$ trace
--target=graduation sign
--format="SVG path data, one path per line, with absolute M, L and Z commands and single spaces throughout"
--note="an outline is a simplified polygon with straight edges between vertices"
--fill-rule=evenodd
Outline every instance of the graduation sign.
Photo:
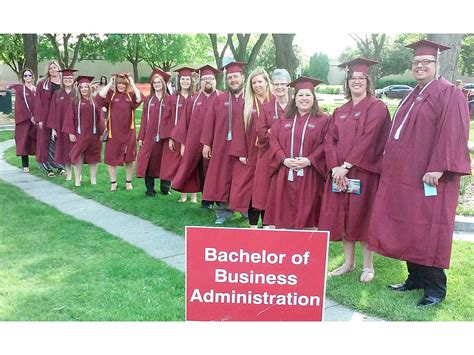
M 197 321 L 319 321 L 323 319 L 326 268 L 329 238 L 329 232 L 288 230 L 268 230 L 224 228 L 186 227 L 186 320 Z

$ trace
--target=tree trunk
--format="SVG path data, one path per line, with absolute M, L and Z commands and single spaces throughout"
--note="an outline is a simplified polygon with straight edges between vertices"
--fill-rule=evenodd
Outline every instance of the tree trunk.
M 439 60 L 440 62 L 440 66 L 439 75 L 443 76 L 447 81 L 454 82 L 454 77 L 457 67 L 461 46 L 464 34 L 428 34 L 427 39 L 431 41 L 451 47 L 452 49 L 441 52 Z
M 139 62 L 137 61 L 132 61 L 134 62 L 130 62 L 132 63 L 133 71 L 133 77 L 135 82 L 137 82 L 139 81 L 139 77 L 138 66 Z
M 22 34 L 23 40 L 24 49 L 25 57 L 25 67 L 30 69 L 34 72 L 35 78 L 38 78 L 38 62 L 37 55 L 38 39 L 37 34 Z
M 293 47 L 293 41 L 295 34 L 272 34 L 275 46 L 276 52 L 275 56 L 276 62 L 276 68 L 285 69 L 289 72 L 292 78 L 295 78 L 295 72 L 299 64 L 299 62 L 294 52 Z

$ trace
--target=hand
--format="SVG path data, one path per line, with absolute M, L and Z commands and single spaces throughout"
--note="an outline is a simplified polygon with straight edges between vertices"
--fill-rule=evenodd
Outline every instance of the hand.
M 40 129 L 43 129 L 43 122 L 39 122 L 38 124 Z
M 171 139 L 169 139 L 168 145 L 170 150 L 174 152 L 175 150 L 175 144 L 173 140 Z
M 298 158 L 294 158 L 298 161 L 298 168 L 303 168 L 307 167 L 311 165 L 309 158 L 305 157 L 296 157 Z
M 442 177 L 443 173 L 444 172 L 427 172 L 423 177 L 423 182 L 431 186 L 437 186 L 440 178 Z
M 185 149 L 185 145 L 183 143 L 180 148 L 180 155 L 183 156 L 184 154 Z
M 248 161 L 249 160 L 245 157 L 239 157 L 239 161 L 243 164 L 246 165 Z
M 131 86 L 135 86 L 135 84 L 132 76 L 128 76 L 128 79 Z
M 290 169 L 296 170 L 297 168 L 298 170 L 298 165 L 299 163 L 297 159 L 293 158 L 285 158 L 283 162 L 284 165 Z
M 141 148 L 143 144 L 143 140 L 138 140 L 138 143 Z
M 346 176 L 348 172 L 348 170 L 339 166 L 332 169 L 332 177 L 333 177 L 336 184 L 342 191 L 346 191 L 348 186 L 348 180 Z
M 52 134 L 51 132 L 53 140 L 57 137 L 57 133 L 55 129 L 52 129 Z
M 209 159 L 213 156 L 212 155 L 211 147 L 207 145 L 203 145 L 203 149 L 202 152 L 203 158 L 208 159 Z
M 75 135 L 71 134 L 69 134 L 69 138 L 70 142 L 74 142 L 73 143 L 77 141 L 77 137 Z

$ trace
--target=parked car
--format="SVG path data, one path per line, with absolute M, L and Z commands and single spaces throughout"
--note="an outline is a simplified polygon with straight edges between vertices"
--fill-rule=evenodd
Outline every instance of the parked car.
M 395 98 L 402 99 L 406 97 L 413 89 L 413 88 L 407 85 L 390 85 L 382 89 L 379 89 L 375 91 L 375 96 L 378 98 L 386 97 L 389 98 Z

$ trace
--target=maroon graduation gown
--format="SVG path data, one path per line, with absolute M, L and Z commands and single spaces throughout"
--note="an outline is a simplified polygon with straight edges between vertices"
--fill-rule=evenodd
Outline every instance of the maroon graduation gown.
M 270 101 L 262 106 L 262 113 L 257 121 L 256 126 L 258 141 L 258 153 L 253 185 L 252 198 L 252 206 L 257 209 L 261 210 L 265 210 L 271 181 L 270 170 L 269 137 L 269 131 L 275 121 L 284 117 L 285 110 L 276 102 L 276 97 L 273 95 Z M 276 105 L 276 113 L 275 110 L 275 103 Z
M 328 170 L 319 223 L 319 230 L 329 230 L 331 241 L 337 241 L 341 240 L 345 231 L 345 241 L 367 241 L 368 225 L 378 185 L 382 157 L 384 146 L 387 140 L 391 122 L 388 110 L 384 103 L 372 96 L 368 96 L 355 106 L 351 100 L 335 110 L 332 116 L 329 131 L 325 138 L 325 157 Z M 361 183 L 361 195 L 331 192 L 332 184 L 332 168 L 339 166 L 346 161 L 354 165 L 347 174 L 347 178 L 359 179 Z
M 241 212 L 245 212 L 249 209 L 252 196 L 254 176 L 257 162 L 258 149 L 257 144 L 257 137 L 256 124 L 258 119 L 263 113 L 262 104 L 254 102 L 251 115 L 247 128 L 245 129 L 243 118 L 236 127 L 236 131 L 228 153 L 233 157 L 233 163 L 232 178 L 229 202 L 229 209 Z M 247 158 L 247 164 L 240 163 L 239 157 L 243 157 Z
M 36 141 L 37 129 L 35 125 L 31 122 L 31 118 L 34 117 L 34 105 L 35 91 L 29 89 L 24 85 L 17 84 L 10 86 L 10 89 L 15 91 L 15 132 L 16 156 L 35 155 L 36 149 Z
M 43 128 L 38 127 L 37 132 L 36 159 L 39 163 L 48 163 L 48 157 L 51 134 L 51 129 L 47 127 L 47 123 L 51 100 L 52 99 L 51 82 L 49 78 L 37 83 L 35 99 L 34 111 L 35 122 L 43 122 Z
M 166 116 L 165 118 L 163 134 L 163 138 L 166 138 L 163 144 L 163 153 L 160 170 L 160 179 L 167 180 L 173 180 L 179 166 L 181 159 L 180 151 L 181 147 L 179 142 L 175 142 L 175 148 L 174 152 L 169 149 L 169 140 L 172 136 L 173 132 L 176 128 L 178 123 L 183 120 L 186 120 L 186 106 L 191 99 L 190 95 L 186 98 L 178 93 L 174 93 L 170 98 L 171 114 Z
M 449 267 L 456 209 L 461 175 L 471 174 L 470 159 L 467 143 L 469 132 L 469 114 L 465 98 L 459 90 L 443 78 L 433 81 L 421 94 L 418 86 L 400 108 L 393 121 L 393 125 L 382 162 L 381 176 L 369 228 L 369 249 L 382 255 L 418 264 L 442 268 Z M 422 179 L 425 172 L 444 172 L 437 187 L 437 196 L 425 197 Z M 415 103 L 407 121 L 404 125 L 398 140 L 393 137 L 413 101 Z
M 143 100 L 142 94 L 142 101 L 138 102 L 133 91 L 129 94 L 109 91 L 105 99 L 97 95 L 96 99 L 99 106 L 108 108 L 109 116 L 107 125 L 109 136 L 105 146 L 105 153 L 104 160 L 105 164 L 112 166 L 117 166 L 134 161 L 136 156 L 136 131 L 134 122 L 132 122 L 132 112 L 140 105 Z
M 71 164 L 78 164 L 82 155 L 84 164 L 89 164 L 100 163 L 101 159 L 101 147 L 102 149 L 101 135 L 104 130 L 104 120 L 101 108 L 96 103 L 95 108 L 89 100 L 82 98 L 80 103 L 73 102 L 66 114 L 62 130 L 67 135 L 72 134 L 76 136 L 77 141 L 71 144 Z M 78 106 L 80 111 L 80 126 L 78 120 Z M 95 111 L 95 134 L 94 131 L 94 109 Z
M 276 121 L 272 126 L 270 134 L 270 150 L 272 179 L 263 222 L 268 225 L 274 225 L 278 228 L 294 229 L 313 228 L 318 226 L 318 222 L 324 186 L 324 180 L 327 170 L 325 162 L 323 141 L 328 129 L 330 120 L 326 113 L 318 117 L 310 117 L 307 127 L 303 147 L 302 156 L 310 159 L 311 165 L 304 169 L 304 176 L 299 177 L 294 170 L 294 181 L 288 181 L 289 169 L 282 164 L 282 159 L 290 157 L 291 135 L 294 118 L 287 118 Z M 301 117 L 297 115 L 294 139 L 294 157 L 299 156 L 303 130 L 307 116 Z
M 140 149 L 137 160 L 136 169 L 136 176 L 142 178 L 146 176 L 148 171 L 148 176 L 159 178 L 164 143 L 168 140 L 161 138 L 165 121 L 165 117 L 170 114 L 169 95 L 163 98 L 160 106 L 160 100 L 155 95 L 151 95 L 145 98 L 138 140 L 143 140 L 143 144 Z M 158 133 L 160 137 L 159 142 L 155 139 Z M 160 117 L 161 110 L 161 119 Z
M 61 164 L 69 164 L 71 163 L 70 159 L 71 145 L 68 134 L 64 133 L 62 129 L 66 114 L 72 104 L 74 94 L 72 90 L 68 95 L 63 89 L 61 89 L 54 92 L 52 100 L 50 105 L 50 109 L 48 114 L 47 127 L 51 129 L 55 129 L 57 133 L 54 157 L 54 162 Z
M 181 192 L 188 192 L 192 193 L 201 191 L 198 167 L 202 158 L 203 160 L 204 164 L 204 174 L 206 173 L 208 160 L 203 159 L 202 155 L 202 150 L 203 146 L 200 141 L 205 116 L 214 98 L 223 93 L 216 91 L 207 96 L 202 92 L 194 96 L 187 106 L 187 111 L 186 120 L 179 121 L 177 127 L 172 134 L 172 138 L 177 142 L 186 146 L 178 169 L 172 183 L 172 188 Z
M 226 91 L 214 99 L 210 109 L 206 115 L 201 137 L 201 143 L 212 147 L 212 156 L 210 160 L 206 176 L 203 192 L 203 199 L 209 201 L 224 202 L 228 202 L 232 177 L 232 162 L 231 158 L 228 154 L 231 141 L 227 140 L 228 136 L 229 120 L 229 94 L 232 101 L 232 135 L 236 130 L 236 124 L 242 123 L 244 101 L 243 92 L 238 98 Z

